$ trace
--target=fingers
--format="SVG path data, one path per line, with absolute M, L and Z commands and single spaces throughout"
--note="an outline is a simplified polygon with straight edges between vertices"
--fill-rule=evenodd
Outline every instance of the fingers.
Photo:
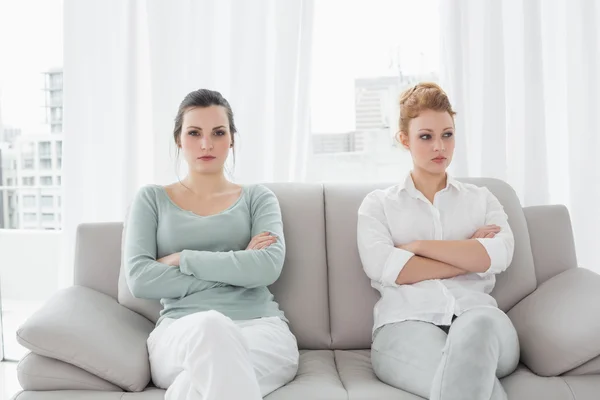
M 272 244 L 276 242 L 277 238 L 276 236 L 272 235 L 268 232 L 264 232 L 255 236 L 251 241 L 247 248 L 251 250 L 259 250 L 267 247 Z
M 479 229 L 475 232 L 471 238 L 471 239 L 484 238 L 492 238 L 496 236 L 494 235 L 498 233 L 501 231 L 501 227 L 497 225 L 488 225 Z
M 270 234 L 267 232 L 262 232 L 253 237 L 252 238 L 247 247 L 247 249 L 251 249 L 258 243 L 261 238 L 264 238 L 268 236 Z
M 256 250 L 260 250 L 265 248 L 276 242 L 276 239 L 274 238 L 271 240 L 262 242 L 256 245 L 253 249 Z
M 500 226 L 496 225 L 489 225 L 482 228 L 488 231 L 492 231 L 497 233 L 500 232 L 501 228 Z

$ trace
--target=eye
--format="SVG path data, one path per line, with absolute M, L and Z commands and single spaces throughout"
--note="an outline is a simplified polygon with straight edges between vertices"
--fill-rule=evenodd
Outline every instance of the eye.
M 218 130 L 213 133 L 217 136 L 222 136 L 226 134 L 227 133 L 223 130 Z
M 431 136 L 430 134 L 422 134 L 424 135 L 420 135 L 419 138 L 423 140 L 428 140 L 432 137 Z
M 453 136 L 453 132 L 447 132 L 442 136 L 449 138 Z
M 190 130 L 192 131 L 188 131 L 188 135 L 193 136 L 197 136 L 199 135 L 198 131 L 194 130 Z

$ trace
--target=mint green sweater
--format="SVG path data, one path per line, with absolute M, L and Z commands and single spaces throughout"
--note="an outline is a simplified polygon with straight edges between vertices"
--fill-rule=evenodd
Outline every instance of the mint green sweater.
M 285 320 L 284 316 L 267 287 L 278 279 L 282 270 L 285 253 L 285 245 L 280 208 L 276 197 L 267 187 L 260 185 L 244 186 L 239 200 L 226 210 L 218 214 L 204 217 L 182 209 L 171 200 L 163 186 L 149 185 L 141 188 L 131 205 L 126 223 L 124 249 L 124 261 L 128 286 L 135 298 L 160 299 L 163 306 L 157 325 L 165 318 L 178 318 L 197 312 L 215 310 L 235 320 L 245 320 L 271 316 L 277 316 Z M 267 248 L 260 250 L 245 250 L 252 237 L 259 233 L 269 231 L 279 239 Z M 179 268 L 160 263 L 155 260 L 181 251 Z

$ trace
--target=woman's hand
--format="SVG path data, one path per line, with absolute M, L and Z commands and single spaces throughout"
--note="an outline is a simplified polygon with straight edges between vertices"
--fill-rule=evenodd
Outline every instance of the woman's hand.
M 268 232 L 263 232 L 253 237 L 245 250 L 258 250 L 263 249 L 276 242 L 277 238 Z
M 483 238 L 494 238 L 496 234 L 500 232 L 501 230 L 500 226 L 494 225 L 487 225 L 480 228 L 472 235 L 470 239 Z
M 180 264 L 180 254 L 182 253 L 173 253 L 173 254 L 160 258 L 157 262 L 172 266 L 174 266 L 178 267 Z

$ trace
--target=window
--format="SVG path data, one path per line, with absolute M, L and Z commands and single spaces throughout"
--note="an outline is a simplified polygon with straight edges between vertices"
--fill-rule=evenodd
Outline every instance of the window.
M 35 222 L 37 219 L 37 214 L 35 213 L 24 213 L 23 216 L 25 222 Z
M 53 185 L 53 171 L 59 163 L 52 161 L 57 151 L 63 152 L 55 143 L 62 139 L 63 101 L 63 0 L 40 0 L 20 1 L 0 0 L 0 84 L 2 93 L 0 103 L 2 126 L 11 128 L 11 133 L 6 135 L 6 128 L 0 136 L 3 160 L 0 164 L 0 198 L 8 192 L 7 200 L 0 203 L 0 229 L 5 229 L 0 240 L 0 253 L 4 260 L 19 260 L 19 269 L 28 273 L 5 273 L 4 263 L 0 262 L 1 289 L 0 308 L 2 322 L 0 329 L 0 349 L 4 349 L 4 358 L 8 360 L 20 360 L 27 351 L 16 342 L 16 329 L 58 289 L 61 251 L 60 236 L 42 230 L 48 228 L 62 229 L 54 214 L 46 215 L 38 214 L 37 207 L 43 207 L 50 202 L 42 196 L 56 196 L 57 191 L 49 186 L 38 190 L 37 185 Z M 42 208 L 42 212 L 52 213 L 55 208 Z M 6 183 L 13 185 L 14 189 L 2 187 Z M 4 393 L 4 386 L 0 385 L 0 398 Z M 32 200 L 33 194 L 35 205 L 31 208 Z M 40 230 L 33 233 L 27 230 Z
M 36 207 L 36 196 L 32 195 L 27 195 L 23 196 L 23 206 L 27 208 L 31 208 Z
M 34 159 L 32 158 L 24 158 L 23 161 L 22 168 L 25 169 L 33 169 L 34 167 Z
M 60 186 L 61 186 L 62 182 L 61 184 L 61 176 L 57 176 L 57 185 Z
M 49 142 L 40 142 L 39 145 L 39 156 L 42 157 L 51 157 L 51 143 Z
M 45 195 L 41 197 L 41 203 L 42 207 L 53 207 L 54 205 L 54 197 L 52 196 L 47 196 Z
M 8 186 L 12 186 L 13 184 L 13 180 L 12 178 L 8 178 L 7 180 L 7 184 Z
M 52 168 L 52 164 L 51 159 L 41 159 L 40 162 L 40 169 L 50 169 Z
M 53 222 L 54 220 L 54 214 L 52 213 L 42 213 L 42 221 L 45 222 Z
M 420 81 L 439 81 L 439 45 L 438 0 L 407 1 L 397 0 L 378 0 L 375 5 L 370 1 L 350 2 L 342 0 L 315 1 L 314 10 L 315 14 L 313 38 L 311 104 L 312 151 L 307 161 L 307 179 L 311 181 L 344 181 L 349 182 L 400 181 L 413 165 L 410 156 L 394 141 L 399 113 L 397 101 L 402 90 Z M 336 29 L 331 29 L 331 21 L 336 21 Z M 427 21 L 427 27 L 423 27 L 423 21 Z M 355 24 L 360 22 L 360 30 Z

